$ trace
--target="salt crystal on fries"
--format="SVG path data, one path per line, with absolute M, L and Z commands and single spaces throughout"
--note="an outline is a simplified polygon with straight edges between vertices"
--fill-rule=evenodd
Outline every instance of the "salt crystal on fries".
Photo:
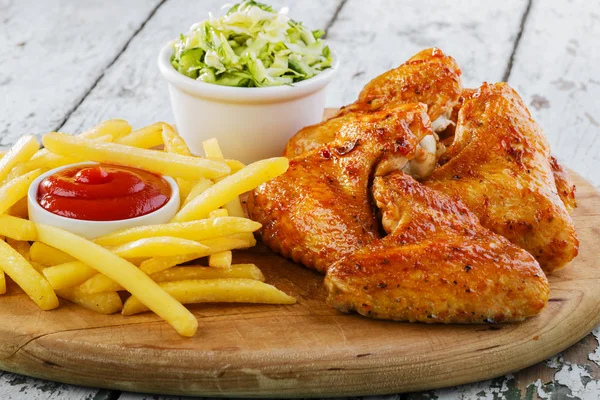
M 141 239 L 115 247 L 110 249 L 113 253 L 121 257 L 126 258 L 155 257 L 165 257 L 183 254 L 197 253 L 208 250 L 208 247 L 201 244 L 195 241 L 175 237 L 161 236 Z
M 95 312 L 107 315 L 119 312 L 123 306 L 120 296 L 115 292 L 105 292 L 93 294 L 84 293 L 79 287 L 57 290 L 56 292 L 58 296 Z
M 6 214 L 0 214 L 0 235 L 17 240 L 26 241 L 32 241 L 36 240 L 37 234 L 34 223 L 26 219 L 20 218 Z
M 216 178 L 226 175 L 230 172 L 230 168 L 224 163 L 206 159 L 179 155 L 144 149 L 140 149 L 118 144 L 98 142 L 78 137 L 54 133 L 49 133 L 43 137 L 43 145 L 54 153 L 69 156 L 73 156 L 81 160 L 111 163 L 126 166 L 143 169 L 158 174 L 192 180 L 199 177 Z
M 38 240 L 49 245 L 59 249 L 81 261 L 120 284 L 150 309 L 170 324 L 180 335 L 190 337 L 195 334 L 198 324 L 196 318 L 180 303 L 168 294 L 138 268 L 132 264 L 112 253 L 108 250 L 90 241 L 66 231 L 53 227 L 41 224 L 36 224 L 38 235 Z
M 36 138 L 30 135 L 21 137 L 13 147 L 9 150 L 7 154 L 0 159 L 0 182 L 4 181 L 12 168 L 19 164 L 27 161 L 39 150 L 40 144 Z
M 42 173 L 42 169 L 38 169 L 12 180 L 0 187 L 0 214 L 4 213 L 21 199 L 26 197 L 28 189 L 31 183 Z
M 48 281 L 20 254 L 8 244 L 0 240 L 0 268 L 43 310 L 50 310 L 58 307 L 59 303 L 55 293 Z
M 197 219 L 206 218 L 210 212 L 224 205 L 244 193 L 249 191 L 270 180 L 286 172 L 289 166 L 289 162 L 287 158 L 283 157 L 278 157 L 255 162 L 216 183 L 190 202 L 180 210 L 173 220 L 175 222 L 183 222 Z
M 180 302 L 186 304 L 224 302 L 247 303 L 276 304 L 296 304 L 296 299 L 279 290 L 273 286 L 257 280 L 247 279 L 209 279 L 205 280 L 196 280 L 180 281 L 160 283 L 160 287 Z M 123 315 L 132 315 L 149 310 L 135 297 L 133 296 L 125 301 L 122 312 Z
M 177 237 L 195 241 L 199 241 L 232 235 L 240 233 L 249 233 L 257 231 L 262 225 L 246 218 L 232 217 L 218 217 L 220 218 L 198 220 L 181 223 L 173 223 L 135 227 L 114 233 L 95 239 L 94 242 L 103 246 L 115 246 L 145 238 L 164 236 Z

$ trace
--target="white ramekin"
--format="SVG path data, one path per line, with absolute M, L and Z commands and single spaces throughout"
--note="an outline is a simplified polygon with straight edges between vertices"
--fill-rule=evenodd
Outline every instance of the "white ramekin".
M 247 163 L 270 157 L 281 155 L 288 140 L 303 127 L 320 122 L 325 108 L 326 90 L 338 67 L 337 55 L 333 54 L 334 65 L 309 79 L 287 86 L 252 88 L 229 87 L 206 83 L 189 78 L 174 69 L 170 61 L 173 50 L 171 41 L 161 51 L 158 58 L 158 65 L 162 74 L 168 82 L 172 108 L 178 130 L 192 152 L 197 155 L 203 155 L 202 141 L 216 136 L 226 158 L 237 159 Z
M 41 207 L 37 201 L 37 195 L 39 186 L 42 180 L 51 175 L 64 169 L 76 166 L 91 165 L 98 164 L 93 162 L 85 162 L 60 167 L 47 172 L 41 175 L 35 180 L 31 184 L 28 191 L 28 205 L 29 219 L 34 222 L 54 226 L 74 233 L 88 239 L 92 239 L 112 233 L 119 230 L 126 229 L 138 226 L 153 225 L 169 222 L 176 214 L 180 206 L 180 201 L 178 185 L 172 177 L 162 176 L 169 184 L 172 192 L 170 200 L 161 208 L 151 213 L 138 217 L 124 220 L 108 221 L 90 221 L 73 219 L 57 215 L 50 212 Z

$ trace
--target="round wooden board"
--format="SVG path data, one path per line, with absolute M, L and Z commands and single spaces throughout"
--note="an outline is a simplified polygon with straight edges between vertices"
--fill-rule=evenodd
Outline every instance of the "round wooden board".
M 300 300 L 292 306 L 235 305 L 200 305 L 192 308 L 200 323 L 198 334 L 190 339 L 179 337 L 172 328 L 151 313 L 130 317 L 98 315 L 63 300 L 61 308 L 48 312 L 41 311 L 13 284 L 6 295 L 0 297 L 0 369 L 66 383 L 142 392 L 211 396 L 290 397 L 369 395 L 431 389 L 491 378 L 530 366 L 574 344 L 600 323 L 600 261 L 597 256 L 600 242 L 600 193 L 573 172 L 578 189 L 579 206 L 573 214 L 581 242 L 580 255 L 569 265 L 551 278 L 551 299 L 541 315 L 519 324 L 461 326 L 414 324 L 372 320 L 355 315 L 342 314 L 326 306 L 322 277 L 282 258 L 259 245 L 255 250 L 235 253 L 235 262 L 254 262 L 262 268 L 269 282 Z

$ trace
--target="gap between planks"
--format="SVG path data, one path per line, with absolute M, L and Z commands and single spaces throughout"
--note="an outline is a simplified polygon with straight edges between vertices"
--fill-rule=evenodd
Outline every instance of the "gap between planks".
M 505 72 L 501 81 L 508 82 L 513 67 L 514 61 L 515 56 L 517 51 L 530 13 L 532 6 L 533 0 L 528 0 L 527 5 L 522 16 L 519 30 L 516 36 L 510 56 L 508 60 L 507 66 Z
M 132 40 L 141 32 L 147 23 L 168 0 L 160 0 L 158 4 L 151 10 L 147 17 L 133 33 L 121 49 L 109 63 L 105 67 L 89 88 L 80 99 L 66 114 L 54 130 L 55 131 L 59 131 L 64 126 L 71 116 L 79 107 L 93 90 L 104 76 L 106 72 L 119 58 L 127 49 Z

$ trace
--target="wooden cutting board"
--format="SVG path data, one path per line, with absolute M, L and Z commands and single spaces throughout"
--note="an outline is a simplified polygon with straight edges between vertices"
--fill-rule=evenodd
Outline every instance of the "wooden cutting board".
M 195 338 L 181 338 L 172 328 L 151 313 L 130 317 L 99 315 L 65 301 L 59 309 L 43 312 L 14 285 L 0 299 L 0 369 L 36 377 L 74 384 L 131 391 L 208 396 L 291 397 L 369 395 L 433 389 L 491 378 L 521 369 L 541 361 L 576 343 L 600 323 L 600 193 L 572 171 L 578 190 L 578 206 L 573 215 L 581 243 L 579 256 L 563 270 L 550 277 L 551 299 L 541 315 L 518 324 L 460 326 L 415 324 L 371 320 L 355 315 L 342 314 L 325 305 L 326 292 L 320 276 L 280 257 L 259 244 L 254 250 L 235 253 L 234 262 L 254 262 L 263 270 L 268 282 L 297 298 L 298 304 L 291 306 L 240 305 L 198 305 L 191 308 L 199 320 L 199 330 Z

